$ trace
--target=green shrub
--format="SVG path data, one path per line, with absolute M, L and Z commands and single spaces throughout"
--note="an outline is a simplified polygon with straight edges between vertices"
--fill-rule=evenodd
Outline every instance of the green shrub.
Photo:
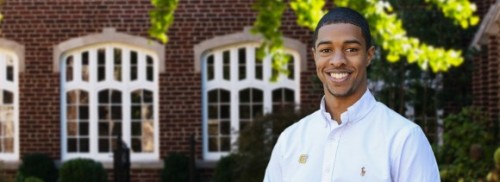
M 282 110 L 257 118 L 246 128 L 241 132 L 238 141 L 238 146 L 237 157 L 235 157 L 235 171 L 236 181 L 241 182 L 246 182 L 263 181 L 265 171 L 275 144 L 280 134 L 289 126 L 311 113 L 312 111 L 304 110 L 293 112 L 293 107 L 289 107 Z
M 74 159 L 67 161 L 61 166 L 60 171 L 60 182 L 90 182 L 88 181 L 97 182 L 107 182 L 107 174 L 102 165 L 102 164 L 91 159 L 86 159 L 80 158 L 78 159 Z
M 241 167 L 243 166 L 238 166 L 237 161 L 239 157 L 237 154 L 232 154 L 225 157 L 222 157 L 217 163 L 212 181 L 215 182 L 233 182 L 238 181 L 238 179 L 241 174 Z
M 162 172 L 162 181 L 165 182 L 184 182 L 189 181 L 189 158 L 184 155 L 185 154 L 176 153 L 172 153 L 169 155 L 164 160 L 164 168 Z
M 26 178 L 23 182 L 45 182 L 41 179 L 36 177 L 30 177 Z
M 487 121 L 484 114 L 473 108 L 464 108 L 459 114 L 450 115 L 444 119 L 444 133 L 443 135 L 444 145 L 437 148 L 436 154 L 441 172 L 441 177 L 443 182 L 470 181 L 477 181 L 484 178 L 493 165 L 490 158 L 484 156 L 492 156 L 492 153 L 494 144 L 492 132 L 487 128 Z
M 16 177 L 16 182 L 24 182 L 27 178 L 31 177 L 35 177 L 46 182 L 56 182 L 58 177 L 58 171 L 53 160 L 49 156 L 45 154 L 37 153 L 29 154 L 22 157 L 22 163 L 19 168 Z

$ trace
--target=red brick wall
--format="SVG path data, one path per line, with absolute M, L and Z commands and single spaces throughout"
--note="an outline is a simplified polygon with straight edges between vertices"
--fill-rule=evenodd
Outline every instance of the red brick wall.
M 152 7 L 149 0 L 59 0 L 31 1 L 6 0 L 2 8 L 4 19 L 1 23 L 1 37 L 15 41 L 25 46 L 26 50 L 25 61 L 25 72 L 20 75 L 20 145 L 21 155 L 36 152 L 47 153 L 56 160 L 60 159 L 60 87 L 59 74 L 52 71 L 53 47 L 59 43 L 69 39 L 94 33 L 100 33 L 104 27 L 114 27 L 119 32 L 146 37 L 149 26 L 148 11 Z M 244 26 L 251 26 L 255 18 L 251 0 L 181 0 L 175 15 L 175 21 L 169 32 L 170 41 L 165 47 L 165 59 L 166 71 L 160 75 L 160 153 L 161 159 L 171 152 L 185 152 L 189 150 L 188 139 L 191 134 L 197 134 L 197 158 L 201 160 L 201 74 L 194 71 L 193 46 L 213 37 L 242 31 Z M 314 91 L 311 81 L 314 74 L 314 65 L 309 51 L 307 51 L 308 71 L 301 74 L 301 102 L 304 108 L 317 107 L 322 92 Z M 297 26 L 292 12 L 287 10 L 283 22 L 284 35 L 301 41 L 310 47 L 312 33 L 308 30 Z M 133 173 L 134 179 L 156 179 L 159 175 L 158 170 L 135 170 Z
M 500 57 L 499 53 L 500 51 L 500 36 L 485 35 L 487 40 L 485 45 L 480 45 L 481 49 L 474 59 L 472 87 L 473 97 L 473 105 L 480 108 L 487 114 L 491 122 L 498 122 L 498 118 L 500 109 L 499 100 L 500 102 L 500 96 L 498 91 L 500 87 L 499 79 L 500 75 L 499 69 Z M 476 3 L 478 7 L 478 14 L 483 18 L 491 6 L 496 1 L 492 0 L 477 0 Z

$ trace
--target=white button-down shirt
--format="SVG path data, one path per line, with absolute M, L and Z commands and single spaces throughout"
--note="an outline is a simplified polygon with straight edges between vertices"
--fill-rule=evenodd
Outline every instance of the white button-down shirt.
M 267 167 L 264 182 L 294 181 L 299 182 L 351 182 L 359 182 L 363 181 L 376 182 L 433 182 L 440 181 L 438 167 L 433 152 L 427 139 L 419 126 L 401 116 L 384 105 L 376 101 L 368 89 L 363 96 L 345 112 L 340 115 L 342 123 L 338 125 L 336 121 L 332 120 L 325 108 L 325 99 L 321 100 L 321 109 L 315 112 L 289 127 L 281 134 L 273 150 L 271 159 Z

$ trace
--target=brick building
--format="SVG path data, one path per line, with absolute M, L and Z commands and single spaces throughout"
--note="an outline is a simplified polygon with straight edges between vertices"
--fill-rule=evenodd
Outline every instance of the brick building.
M 499 79 L 500 75 L 500 28 L 500 0 L 486 0 L 482 1 L 477 1 L 479 15 L 483 17 L 481 23 L 472 41 L 471 47 L 475 48 L 480 51 L 475 57 L 473 61 L 473 74 L 472 81 L 473 103 L 474 106 L 481 108 L 482 111 L 486 112 L 491 124 L 498 137 L 500 137 L 499 130 L 500 132 L 500 83 Z
M 309 50 L 312 32 L 296 25 L 293 13 L 287 9 L 283 19 L 283 30 L 286 50 L 293 60 L 287 67 L 292 74 L 281 77 L 277 83 L 269 83 L 271 72 L 269 57 L 260 62 L 256 61 L 255 50 L 261 38 L 248 32 L 257 14 L 251 8 L 253 0 L 181 0 L 175 13 L 175 20 L 169 32 L 170 41 L 165 46 L 148 37 L 149 20 L 148 12 L 152 7 L 149 0 L 5 0 L 1 10 L 4 17 L 1 23 L 0 44 L 0 156 L 4 168 L 12 175 L 18 166 L 22 155 L 33 153 L 46 153 L 58 162 L 80 157 L 88 157 L 102 162 L 107 170 L 112 168 L 112 152 L 116 132 L 121 131 L 124 140 L 132 150 L 132 181 L 158 181 L 163 159 L 171 152 L 189 152 L 188 138 L 194 134 L 196 141 L 196 159 L 201 172 L 208 171 L 221 156 L 232 150 L 231 144 L 237 136 L 237 131 L 259 114 L 270 112 L 280 103 L 299 104 L 303 107 L 317 107 L 322 92 L 313 91 L 311 79 L 315 69 Z

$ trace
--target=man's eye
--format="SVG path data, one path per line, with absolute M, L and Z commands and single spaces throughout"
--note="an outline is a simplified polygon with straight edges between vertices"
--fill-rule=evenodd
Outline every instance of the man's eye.
M 356 52 L 359 50 L 356 48 L 350 48 L 346 49 L 346 52 Z
M 320 52 L 323 53 L 329 53 L 332 51 L 329 49 L 321 49 Z

